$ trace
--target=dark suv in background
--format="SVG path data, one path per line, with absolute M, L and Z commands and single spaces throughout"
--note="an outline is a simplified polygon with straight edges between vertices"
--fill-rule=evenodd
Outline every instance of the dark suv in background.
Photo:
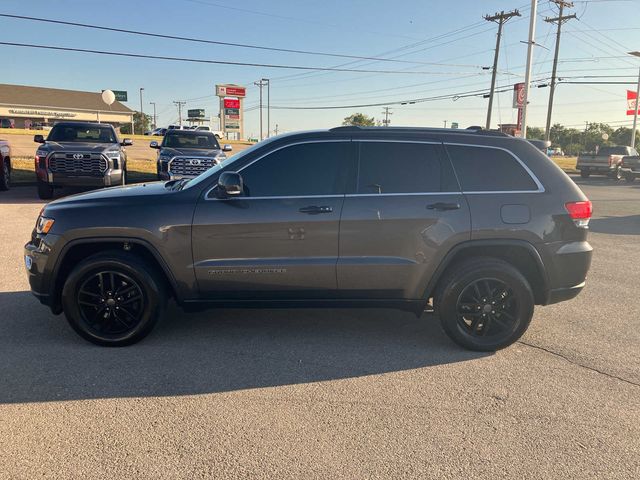
M 152 141 L 149 146 L 159 150 L 157 160 L 157 174 L 159 180 L 171 180 L 185 178 L 192 178 L 217 165 L 227 158 L 224 152 L 232 151 L 232 147 L 228 144 L 221 148 L 214 133 L 205 131 L 171 129 L 166 132 L 162 142 Z
M 34 141 L 43 145 L 38 147 L 35 157 L 35 169 L 37 180 L 38 195 L 42 199 L 51 199 L 55 188 L 66 186 L 91 186 L 100 187 L 126 184 L 126 152 L 124 147 L 132 145 L 131 139 L 119 140 L 114 127 L 109 124 L 82 122 L 59 122 L 54 125 L 46 139 L 41 135 L 34 135 Z
M 84 338 L 101 345 L 127 345 L 146 336 L 164 311 L 168 296 L 187 309 L 209 306 L 370 306 L 399 308 L 421 314 L 430 303 L 444 330 L 458 345 L 477 350 L 495 350 L 514 343 L 527 329 L 535 306 L 571 299 L 582 290 L 593 252 L 586 238 L 592 205 L 578 187 L 545 155 L 527 141 L 495 132 L 410 128 L 341 128 L 284 135 L 257 144 L 195 178 L 98 191 L 52 202 L 43 209 L 24 255 L 32 292 L 56 314 L 64 311 L 71 326 Z

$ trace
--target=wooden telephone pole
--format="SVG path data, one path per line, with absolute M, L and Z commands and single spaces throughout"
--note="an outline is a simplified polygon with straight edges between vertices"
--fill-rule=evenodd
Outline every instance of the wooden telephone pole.
M 552 0 L 559 8 L 559 13 L 558 17 L 552 18 L 546 17 L 544 22 L 553 23 L 557 23 L 556 41 L 550 88 L 549 99 L 545 132 L 545 140 L 550 141 L 550 133 L 553 104 L 555 89 L 557 78 L 556 76 L 561 34 L 561 28 L 563 24 L 570 19 L 577 18 L 575 14 L 563 16 L 564 7 L 573 8 L 573 3 L 562 0 Z
M 498 29 L 494 59 L 490 92 L 486 124 L 486 129 L 490 129 L 491 123 L 492 108 L 495 88 L 496 79 L 500 45 L 503 26 L 510 18 L 521 15 L 517 9 L 506 13 L 503 11 L 492 16 L 488 15 L 483 16 L 485 20 L 498 23 Z

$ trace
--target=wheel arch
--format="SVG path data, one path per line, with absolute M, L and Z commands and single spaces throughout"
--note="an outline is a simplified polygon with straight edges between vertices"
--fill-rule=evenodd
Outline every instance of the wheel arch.
M 137 238 L 115 237 L 95 237 L 74 240 L 65 245 L 59 255 L 51 274 L 50 300 L 50 307 L 55 314 L 62 312 L 61 301 L 61 294 L 66 279 L 76 263 L 87 256 L 109 250 L 120 250 L 129 251 L 149 262 L 152 267 L 166 280 L 169 292 L 179 304 L 182 299 L 180 295 L 176 280 L 171 270 L 158 251 L 147 241 Z
M 547 300 L 549 285 L 548 279 L 543 261 L 538 251 L 533 244 L 523 240 L 507 239 L 492 239 L 488 240 L 473 240 L 461 243 L 452 248 L 445 256 L 436 269 L 425 290 L 424 298 L 427 299 L 433 296 L 438 287 L 441 280 L 448 270 L 467 259 L 480 256 L 497 258 L 505 261 L 517 268 L 528 280 L 534 293 L 535 304 L 545 304 Z

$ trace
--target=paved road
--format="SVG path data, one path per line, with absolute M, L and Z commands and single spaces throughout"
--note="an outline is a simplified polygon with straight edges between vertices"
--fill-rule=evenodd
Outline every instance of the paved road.
M 461 351 L 442 334 L 433 315 L 421 317 L 387 310 L 322 310 L 300 311 L 223 310 L 188 316 L 176 310 L 142 344 L 126 349 L 104 349 L 87 344 L 70 331 L 62 317 L 53 316 L 29 296 L 20 251 L 41 206 L 30 187 L 0 194 L 0 200 L 0 478 L 402 478 L 640 478 L 640 312 L 637 290 L 640 285 L 640 185 L 614 185 L 608 180 L 578 181 L 596 205 L 591 238 L 596 251 L 587 289 L 574 301 L 538 309 L 530 330 L 519 343 L 492 356 Z

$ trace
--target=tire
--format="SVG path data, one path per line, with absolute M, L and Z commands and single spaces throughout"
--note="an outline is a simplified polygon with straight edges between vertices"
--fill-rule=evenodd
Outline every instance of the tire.
M 628 174 L 624 176 L 625 180 L 629 183 L 633 183 L 635 181 L 636 177 L 634 174 Z
M 80 336 L 92 343 L 103 346 L 116 347 L 131 345 L 141 340 L 149 334 L 166 309 L 167 296 L 164 279 L 151 267 L 138 257 L 130 253 L 118 251 L 109 251 L 91 256 L 83 261 L 69 274 L 62 291 L 62 306 L 69 324 Z
M 4 160 L 0 169 L 0 191 L 6 191 L 10 189 L 11 177 L 10 165 L 8 160 Z
M 614 170 L 610 173 L 610 178 L 616 181 L 620 181 L 622 178 L 622 172 L 620 166 L 616 166 Z
M 463 262 L 453 267 L 442 280 L 435 299 L 435 307 L 444 331 L 456 344 L 468 349 L 478 351 L 493 351 L 504 348 L 514 343 L 524 334 L 530 323 L 534 309 L 534 296 L 528 281 L 517 269 L 507 262 L 495 258 L 486 257 Z
M 585 179 L 590 177 L 590 172 L 586 170 L 582 170 L 580 173 L 581 178 L 583 178 Z
M 52 186 L 40 180 L 38 180 L 37 185 L 38 197 L 43 200 L 48 200 L 52 198 L 53 197 L 54 189 Z

